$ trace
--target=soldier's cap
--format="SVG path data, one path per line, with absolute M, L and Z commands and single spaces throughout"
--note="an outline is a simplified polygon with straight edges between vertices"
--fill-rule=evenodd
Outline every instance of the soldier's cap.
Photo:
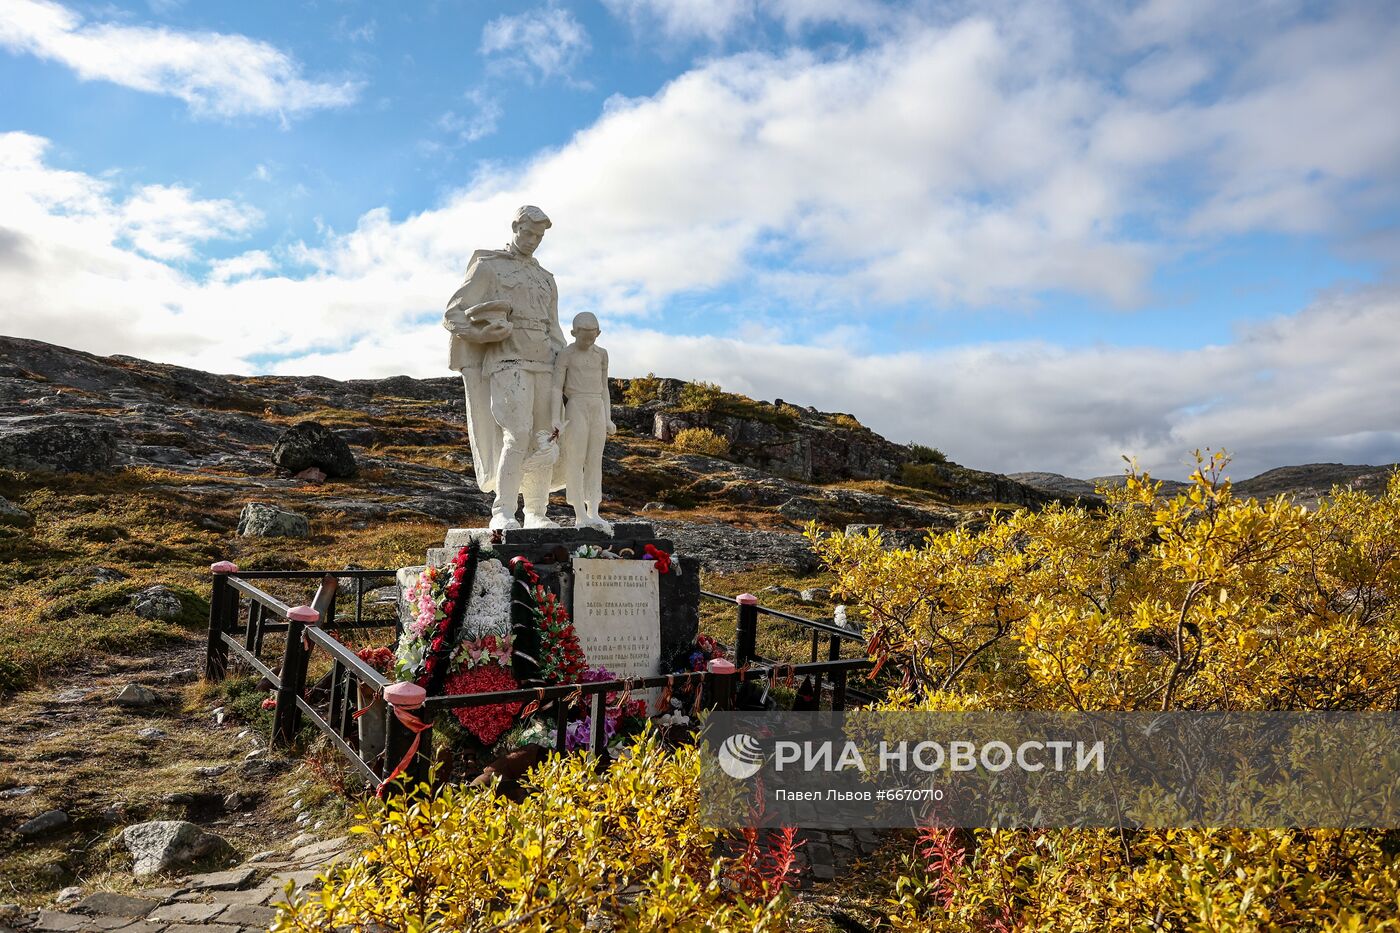
M 534 222 L 543 223 L 546 229 L 552 226 L 551 221 L 541 209 L 532 205 L 526 205 L 519 208 L 515 214 L 512 223 L 512 229 L 525 222 Z

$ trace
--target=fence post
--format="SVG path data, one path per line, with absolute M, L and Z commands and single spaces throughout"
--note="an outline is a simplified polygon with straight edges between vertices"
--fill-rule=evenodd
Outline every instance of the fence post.
M 210 600 L 209 626 L 206 653 L 205 679 L 212 681 L 221 681 L 226 675 L 228 663 L 228 651 L 222 637 L 223 633 L 231 628 L 227 617 L 230 604 L 236 608 L 236 592 L 229 587 L 227 578 L 229 574 L 237 573 L 238 568 L 233 562 L 221 561 L 211 565 L 210 569 L 213 576 Z
M 413 683 L 397 683 L 385 688 L 386 747 L 383 775 L 386 780 L 417 744 L 414 757 L 404 768 L 404 791 L 410 791 L 420 783 L 431 783 L 433 755 L 431 716 L 426 716 L 420 711 L 427 692 Z M 420 731 L 409 729 L 395 712 L 396 708 L 401 709 L 425 725 Z
M 735 597 L 738 608 L 735 642 L 735 656 L 734 661 L 737 666 L 742 667 L 750 661 L 756 652 L 756 645 L 759 601 L 755 595 L 745 593 Z
M 844 709 L 846 686 L 846 672 L 831 672 L 832 710 L 837 711 Z M 840 660 L 841 648 L 841 640 L 837 635 L 831 634 L 828 653 L 828 661 L 834 662 Z
M 737 670 L 734 663 L 722 658 L 715 658 L 708 662 L 707 669 L 711 682 L 711 694 L 715 709 L 728 711 L 735 708 Z
M 610 761 L 610 757 L 607 748 L 606 721 L 607 712 L 606 691 L 599 691 L 590 695 L 590 725 L 589 750 L 595 759 L 595 769 L 599 772 L 605 771 Z
M 320 614 L 306 605 L 289 610 L 287 616 L 288 626 L 274 721 L 272 741 L 274 745 L 291 745 L 301 724 L 301 711 L 297 701 L 304 692 L 308 655 L 303 642 L 303 634 L 306 626 L 316 624 Z

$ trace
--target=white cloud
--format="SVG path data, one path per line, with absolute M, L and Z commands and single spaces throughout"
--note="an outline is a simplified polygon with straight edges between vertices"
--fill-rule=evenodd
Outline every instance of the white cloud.
M 754 0 L 603 0 L 604 4 L 614 16 L 626 19 L 640 32 L 658 27 L 667 37 L 674 39 L 704 38 L 716 42 L 726 37 L 742 24 L 752 21 L 756 11 Z
M 483 28 L 480 45 L 482 53 L 499 57 L 498 63 L 527 69 L 530 78 L 571 80 L 582 58 L 591 49 L 587 31 L 567 8 L 551 5 L 515 15 L 500 15 L 488 21 Z
M 224 199 L 210 200 L 195 199 L 188 188 L 177 186 L 148 185 L 139 189 L 121 205 L 119 231 L 141 252 L 158 259 L 177 260 L 192 258 L 195 244 L 214 239 L 234 238 L 246 234 L 261 222 L 261 214 L 255 209 Z
M 247 278 L 275 270 L 277 264 L 269 253 L 263 250 L 252 250 L 236 256 L 210 262 L 210 281 L 223 283 L 242 278 Z
M 790 34 L 825 24 L 839 24 L 870 30 L 887 26 L 901 18 L 900 13 L 878 0 L 602 0 L 613 16 L 628 21 L 639 37 L 648 38 L 659 32 L 668 39 L 678 41 L 702 39 L 715 44 L 751 33 L 766 19 L 778 23 Z
M 1126 453 L 1164 477 L 1183 477 L 1190 450 L 1207 447 L 1228 449 L 1235 457 L 1234 475 L 1240 479 L 1281 464 L 1326 461 L 1389 463 L 1400 459 L 1400 409 L 1392 403 L 1400 389 L 1400 370 L 1394 366 L 1394 347 L 1400 344 L 1400 288 L 1323 298 L 1305 311 L 1246 328 L 1231 343 L 1186 350 L 1116 347 L 1066 349 L 1039 343 L 970 346 L 935 352 L 854 353 L 840 349 L 707 337 L 679 337 L 650 330 L 614 330 L 606 344 L 619 374 L 655 373 L 707 379 L 760 398 L 780 398 L 858 414 L 861 420 L 895 440 L 916 440 L 937 446 L 962 463 L 1001 471 L 1052 470 L 1085 477 L 1117 472 Z
M 468 114 L 462 114 L 452 111 L 442 114 L 437 121 L 437 128 L 454 137 L 459 144 L 477 141 L 496 132 L 502 113 L 502 106 L 483 88 L 475 88 L 467 92 L 465 98 L 472 108 Z
M 611 100 L 595 124 L 523 165 L 489 165 L 434 207 L 399 220 L 382 208 L 366 211 L 355 226 L 263 258 L 254 252 L 213 264 L 203 279 L 152 257 L 241 229 L 237 204 L 196 200 L 176 184 L 149 198 L 146 254 L 130 244 L 129 203 L 105 181 L 45 164 L 42 140 L 19 133 L 0 138 L 0 330 L 100 351 L 133 353 L 219 371 L 270 369 L 344 376 L 445 374 L 439 313 L 473 249 L 505 244 L 511 213 L 522 203 L 540 204 L 555 220 L 539 256 L 559 278 L 565 313 L 599 311 L 618 374 L 656 372 L 714 380 L 738 390 L 850 411 L 898 440 L 921 439 L 974 466 L 1107 473 L 1124 451 L 1172 474 L 1192 446 L 1227 446 L 1241 454 L 1241 471 L 1310 459 L 1389 460 L 1398 456 L 1393 349 L 1400 340 L 1400 300 L 1392 287 L 1322 299 L 1306 311 L 1254 325 L 1226 344 L 1186 350 L 1003 343 L 927 352 L 892 352 L 869 328 L 891 304 L 923 308 L 1028 305 L 1050 289 L 1132 306 L 1164 256 L 1207 250 L 1237 231 L 1304 231 L 1338 242 L 1395 207 L 1400 141 L 1375 104 L 1400 96 L 1396 27 L 1383 17 L 1281 18 L 1232 59 L 1196 36 L 1213 32 L 1167 18 L 1152 25 L 1164 38 L 1107 51 L 1135 64 L 1158 55 L 1196 56 L 1210 76 L 1174 82 L 1157 74 L 1124 83 L 1111 67 L 1083 65 L 1076 21 L 1037 10 L 1007 19 L 979 16 L 903 30 L 860 51 L 749 53 L 710 59 L 647 98 Z M 644 318 L 674 297 L 722 289 L 743 293 L 754 306 L 782 304 L 859 343 L 795 344 L 760 314 L 739 341 L 667 335 Z M 1188 188 L 1164 186 L 1163 176 L 1189 179 Z M 1224 29 L 1225 46 L 1244 41 Z
M 319 81 L 304 79 L 298 62 L 274 46 L 238 35 L 209 32 L 183 32 L 170 29 L 84 21 L 75 11 L 50 0 L 0 0 L 0 47 L 63 63 L 84 80 L 103 80 L 145 92 L 168 95 L 184 101 L 197 114 L 211 116 L 279 115 L 287 117 L 318 109 L 346 106 L 356 99 L 361 85 L 351 80 Z

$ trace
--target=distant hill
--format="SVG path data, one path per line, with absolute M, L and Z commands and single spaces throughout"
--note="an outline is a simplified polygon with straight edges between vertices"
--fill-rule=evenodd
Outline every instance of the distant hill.
M 1336 463 L 1316 463 L 1275 468 L 1251 478 L 1234 481 L 1233 486 L 1235 494 L 1242 497 L 1269 498 L 1282 494 L 1290 495 L 1300 504 L 1313 507 L 1336 486 L 1348 486 L 1374 494 L 1384 489 L 1390 473 L 1399 468 L 1400 464 L 1380 465 L 1351 465 Z M 1099 485 L 1121 486 L 1125 480 L 1123 475 L 1111 475 L 1084 480 L 1048 472 L 1020 472 L 1007 474 L 1008 478 L 1054 495 L 1096 500 L 1095 490 Z M 1168 493 L 1184 488 L 1189 484 L 1171 480 L 1163 480 L 1163 490 Z

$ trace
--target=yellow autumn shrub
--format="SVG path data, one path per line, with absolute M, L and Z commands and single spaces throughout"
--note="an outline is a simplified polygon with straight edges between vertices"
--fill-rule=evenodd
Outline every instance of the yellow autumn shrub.
M 724 879 L 731 866 L 714 852 L 718 832 L 701 827 L 698 816 L 699 754 L 694 746 L 671 752 L 649 731 L 604 773 L 598 775 L 588 755 L 552 756 L 530 773 L 530 795 L 520 804 L 495 795 L 490 788 L 444 786 L 431 795 L 424 790 L 366 811 L 356 829 L 371 841 L 363 856 L 334 871 L 321 893 L 303 895 L 278 915 L 274 933 L 331 933 L 335 931 L 550 931 L 580 929 L 723 931 L 778 930 L 786 923 L 786 895 L 776 890 L 769 899 L 744 900 Z
M 886 699 L 883 708 L 931 710 L 1393 710 L 1400 707 L 1400 474 L 1378 496 L 1340 489 L 1311 513 L 1285 499 L 1237 499 L 1223 473 L 1227 459 L 1200 457 L 1189 488 L 1169 498 L 1149 476 L 1132 471 L 1123 489 L 1101 489 L 1106 509 L 1058 506 L 998 516 L 985 527 L 932 535 L 926 548 L 884 550 L 878 535 L 808 535 L 837 578 L 837 592 L 863 614 L 872 658 L 903 673 L 906 686 Z M 1400 930 L 1400 834 L 1393 830 L 1059 830 L 928 830 L 891 888 L 888 922 L 901 931 L 1100 931 Z
M 662 382 L 654 373 L 648 372 L 645 377 L 636 377 L 629 380 L 623 392 L 623 397 L 626 404 L 635 406 L 647 404 L 660 398 Z
M 677 432 L 672 442 L 676 449 L 716 457 L 727 457 L 731 451 L 729 441 L 723 436 L 708 428 L 686 428 Z
M 1380 496 L 1341 490 L 1311 513 L 1281 497 L 1265 501 L 1236 498 L 1223 472 L 1227 460 L 1218 454 L 1200 463 L 1188 490 L 1168 498 L 1148 475 L 1132 473 L 1122 489 L 1104 489 L 1106 510 L 1060 505 L 996 517 L 985 527 L 931 536 L 925 548 L 884 550 L 877 533 L 853 536 L 812 534 L 819 557 L 837 574 L 837 593 L 865 614 L 870 652 L 878 663 L 895 665 L 922 693 L 953 689 L 982 695 L 994 709 L 1111 710 L 1354 710 L 1394 708 L 1400 699 L 1400 474 Z

